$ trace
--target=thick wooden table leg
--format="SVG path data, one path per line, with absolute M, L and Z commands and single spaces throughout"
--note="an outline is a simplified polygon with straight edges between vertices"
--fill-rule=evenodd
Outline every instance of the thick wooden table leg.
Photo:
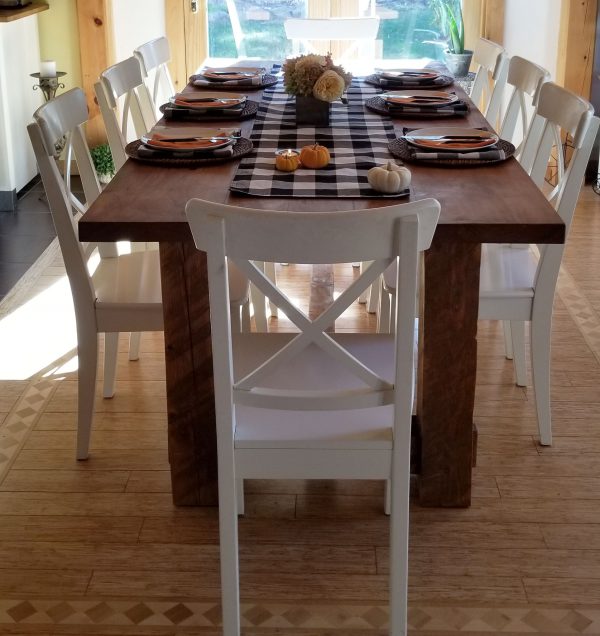
M 422 506 L 464 507 L 470 505 L 473 446 L 472 425 L 476 376 L 477 349 L 476 340 L 479 291 L 479 275 L 481 248 L 479 244 L 457 243 L 434 239 L 433 245 L 424 255 L 424 296 L 421 316 L 417 411 L 421 437 L 421 473 L 419 479 L 419 501 Z
M 216 438 L 210 322 L 206 257 L 196 249 L 191 241 L 183 243 L 160 243 L 161 276 L 164 313 L 168 423 L 168 443 L 171 472 L 173 500 L 176 505 L 214 505 L 218 504 Z

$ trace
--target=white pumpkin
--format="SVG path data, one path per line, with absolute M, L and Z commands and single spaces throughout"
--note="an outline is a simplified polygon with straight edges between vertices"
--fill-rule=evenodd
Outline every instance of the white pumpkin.
M 408 188 L 411 182 L 411 173 L 409 169 L 403 166 L 400 166 L 389 160 L 386 165 L 378 166 L 372 168 L 367 172 L 368 181 L 372 188 L 377 191 L 389 194 L 396 193 Z

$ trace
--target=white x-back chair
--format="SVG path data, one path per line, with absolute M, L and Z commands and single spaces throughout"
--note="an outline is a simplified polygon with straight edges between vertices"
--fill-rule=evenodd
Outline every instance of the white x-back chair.
M 513 56 L 510 60 L 508 66 L 507 85 L 513 87 L 499 132 L 501 138 L 511 141 L 517 146 L 516 156 L 520 155 L 523 143 L 527 135 L 534 114 L 541 85 L 550 80 L 550 73 L 542 67 L 528 60 L 518 56 Z
M 480 38 L 474 48 L 473 61 L 477 67 L 475 78 L 471 90 L 470 98 L 480 109 L 491 124 L 496 127 L 499 121 L 508 71 L 508 59 L 502 46 L 484 38 Z
M 237 517 L 242 505 L 240 487 L 243 479 L 366 479 L 391 480 L 390 635 L 406 635 L 409 476 L 411 413 L 414 387 L 413 330 L 416 301 L 418 255 L 429 246 L 439 217 L 439 203 L 430 199 L 382 208 L 323 214 L 276 212 L 233 207 L 196 200 L 189 201 L 186 211 L 197 248 L 207 253 L 210 300 L 217 430 L 221 575 L 224 636 L 239 636 L 240 628 Z M 255 266 L 252 261 L 315 263 L 374 261 L 370 268 L 351 284 L 320 317 L 312 321 Z M 297 326 L 299 334 L 232 334 L 230 329 L 227 298 L 228 286 L 224 259 L 231 259 Z M 326 331 L 340 314 L 391 264 L 397 273 L 399 300 L 395 316 L 396 334 L 330 334 Z
M 344 41 L 350 44 L 336 61 L 343 63 L 355 56 L 366 56 L 374 58 L 374 50 L 367 53 L 364 49 L 366 43 L 373 43 L 377 36 L 379 28 L 379 16 L 363 17 L 309 18 L 288 18 L 284 23 L 285 32 L 288 39 L 292 40 L 293 54 L 297 55 L 301 53 L 315 53 L 319 52 L 312 43 L 316 41 Z
M 167 37 L 160 37 L 143 44 L 134 50 L 134 56 L 137 58 L 141 68 L 142 74 L 146 82 L 151 95 L 154 112 L 157 119 L 162 116 L 159 109 L 160 105 L 164 103 L 170 97 L 176 93 L 169 70 L 168 65 L 171 57 L 169 43 Z
M 524 324 L 530 324 L 530 350 L 534 393 L 540 440 L 543 445 L 552 445 L 550 390 L 550 358 L 552 306 L 564 245 L 538 245 L 539 259 L 534 251 L 503 244 L 485 244 L 482 249 L 479 318 L 509 321 L 517 383 L 526 384 Z M 600 122 L 593 114 L 593 108 L 586 100 L 551 82 L 545 82 L 540 89 L 537 109 L 523 148 L 523 156 L 533 156 L 529 173 L 536 184 L 544 190 L 546 172 L 553 153 L 562 155 L 562 146 L 555 141 L 567 133 L 572 137 L 573 151 L 568 167 L 560 177 L 549 197 L 565 224 L 568 233 L 590 155 Z
M 157 121 L 148 89 L 143 79 L 140 64 L 137 58 L 133 56 L 110 67 L 101 73 L 99 80 L 94 86 L 96 96 L 105 125 L 109 144 L 116 170 L 120 169 L 127 159 L 125 148 L 128 142 L 146 133 Z M 133 131 L 129 126 L 133 123 Z
M 119 332 L 159 331 L 163 329 L 163 322 L 158 251 L 146 251 L 117 255 L 113 245 L 107 246 L 93 273 L 88 272 L 88 260 L 96 246 L 81 244 L 77 237 L 76 220 L 99 195 L 100 188 L 82 128 L 88 118 L 85 94 L 79 89 L 72 89 L 40 107 L 34 114 L 34 122 L 27 126 L 56 229 L 72 293 L 76 316 L 78 351 L 78 396 L 77 459 L 85 459 L 88 455 L 90 434 L 94 410 L 98 349 L 98 333 L 105 333 L 104 397 L 113 397 L 115 390 L 117 351 Z M 67 140 L 65 165 L 70 167 L 72 159 L 76 162 L 85 193 L 86 204 L 79 202 L 71 192 L 69 171 L 62 178 L 56 163 L 56 145 L 64 136 Z

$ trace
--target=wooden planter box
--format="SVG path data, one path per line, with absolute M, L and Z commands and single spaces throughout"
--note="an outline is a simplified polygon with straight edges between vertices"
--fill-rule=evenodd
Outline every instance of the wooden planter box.
M 330 115 L 331 103 L 317 99 L 311 96 L 296 96 L 296 122 L 297 126 L 306 125 L 318 127 L 328 127 L 330 123 Z

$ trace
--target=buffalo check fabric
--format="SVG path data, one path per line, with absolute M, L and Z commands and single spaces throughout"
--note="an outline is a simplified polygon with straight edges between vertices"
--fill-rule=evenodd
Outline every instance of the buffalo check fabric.
M 396 137 L 390 119 L 364 109 L 364 100 L 378 94 L 379 90 L 366 84 L 355 77 L 347 92 L 347 105 L 337 102 L 332 104 L 329 128 L 318 128 L 305 126 L 297 127 L 295 120 L 295 98 L 285 92 L 281 80 L 272 88 L 265 90 L 254 125 L 251 139 L 256 149 L 251 155 L 242 159 L 230 187 L 232 192 L 256 196 L 291 197 L 395 197 L 408 195 L 408 191 L 392 195 L 385 195 L 372 189 L 368 182 L 367 173 L 370 168 L 392 159 L 387 144 Z M 275 169 L 275 154 L 277 150 L 290 148 L 298 150 L 303 146 L 317 143 L 324 146 L 330 151 L 331 161 L 327 167 L 316 170 L 302 168 L 293 172 L 282 172 Z

